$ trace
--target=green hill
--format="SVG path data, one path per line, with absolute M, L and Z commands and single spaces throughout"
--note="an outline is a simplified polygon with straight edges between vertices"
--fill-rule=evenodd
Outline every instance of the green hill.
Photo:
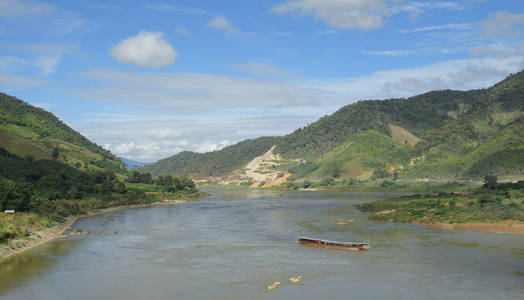
M 155 174 L 164 173 L 181 174 L 203 179 L 210 176 L 222 176 L 243 174 L 243 169 L 249 161 L 276 146 L 272 154 L 280 160 L 267 161 L 273 169 L 283 173 L 290 172 L 294 180 L 352 179 L 377 179 L 388 178 L 410 180 L 463 180 L 478 179 L 488 174 L 494 174 L 511 179 L 524 177 L 524 170 L 522 154 L 524 147 L 524 71 L 513 75 L 487 89 L 464 91 L 443 90 L 435 91 L 404 99 L 374 100 L 362 101 L 343 107 L 333 114 L 322 118 L 316 122 L 283 137 L 267 138 L 263 142 L 245 141 L 212 153 L 203 154 L 184 152 L 140 169 Z
M 269 150 L 276 142 L 278 138 L 270 137 L 263 137 L 256 139 L 243 141 L 231 146 L 226 147 L 220 150 L 206 153 L 198 153 L 186 151 L 143 167 L 136 169 L 142 172 L 148 172 L 154 175 L 165 174 L 175 174 L 200 178 L 224 176 L 244 166 L 254 158 L 263 154 Z
M 52 114 L 40 108 L 28 104 L 14 97 L 0 93 L 0 147 L 20 157 L 31 157 L 35 159 L 52 159 L 53 150 L 57 149 L 59 156 L 56 160 L 82 170 L 109 170 L 122 175 L 129 173 L 121 161 L 109 151 L 102 148 L 72 129 Z

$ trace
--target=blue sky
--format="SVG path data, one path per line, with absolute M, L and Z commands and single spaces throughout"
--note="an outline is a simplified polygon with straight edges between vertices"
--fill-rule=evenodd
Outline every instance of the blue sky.
M 454 0 L 444 1 L 374 0 L 284 0 L 262 1 L 68 1 L 0 0 L 0 90 L 53 112 L 72 127 L 120 156 L 141 161 L 154 161 L 184 150 L 212 151 L 244 139 L 267 135 L 283 135 L 357 100 L 410 96 L 436 89 L 466 89 L 487 87 L 524 67 L 524 1 Z

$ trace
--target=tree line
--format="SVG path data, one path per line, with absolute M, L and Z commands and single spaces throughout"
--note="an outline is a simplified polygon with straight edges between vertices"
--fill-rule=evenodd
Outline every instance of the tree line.
M 182 176 L 160 175 L 154 179 L 151 174 L 146 172 L 142 173 L 137 171 L 133 171 L 131 175 L 126 179 L 127 182 L 132 183 L 155 184 L 155 185 L 163 187 L 165 191 L 172 192 L 188 189 L 191 190 L 195 188 L 194 182 L 189 178 Z

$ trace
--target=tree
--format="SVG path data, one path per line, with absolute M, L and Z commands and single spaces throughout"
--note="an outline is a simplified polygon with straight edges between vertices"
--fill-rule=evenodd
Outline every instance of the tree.
M 52 156 L 53 160 L 57 160 L 59 157 L 59 152 L 57 147 L 55 147 L 52 152 Z
M 307 189 L 307 188 L 311 187 L 311 182 L 310 182 L 306 180 L 306 181 L 303 182 L 303 188 Z
M 124 183 L 119 181 L 116 185 L 115 191 L 120 194 L 124 194 L 126 191 L 126 187 Z
M 327 166 L 329 172 L 333 178 L 339 178 L 340 176 L 341 171 L 341 167 L 339 163 L 337 162 L 330 162 Z
M 491 189 L 495 189 L 497 187 L 497 183 L 498 179 L 497 176 L 491 175 L 486 175 L 484 178 L 484 187 Z
M 190 178 L 184 177 L 183 176 L 182 180 L 181 180 L 184 187 L 190 189 L 194 189 L 195 187 L 195 183 Z

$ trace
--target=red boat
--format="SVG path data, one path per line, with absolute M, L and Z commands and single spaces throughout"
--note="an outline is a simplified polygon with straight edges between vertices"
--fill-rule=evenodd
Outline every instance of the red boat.
M 330 248 L 338 249 L 351 250 L 369 250 L 369 242 L 344 242 L 324 240 L 312 238 L 300 237 L 298 243 L 310 246 Z

